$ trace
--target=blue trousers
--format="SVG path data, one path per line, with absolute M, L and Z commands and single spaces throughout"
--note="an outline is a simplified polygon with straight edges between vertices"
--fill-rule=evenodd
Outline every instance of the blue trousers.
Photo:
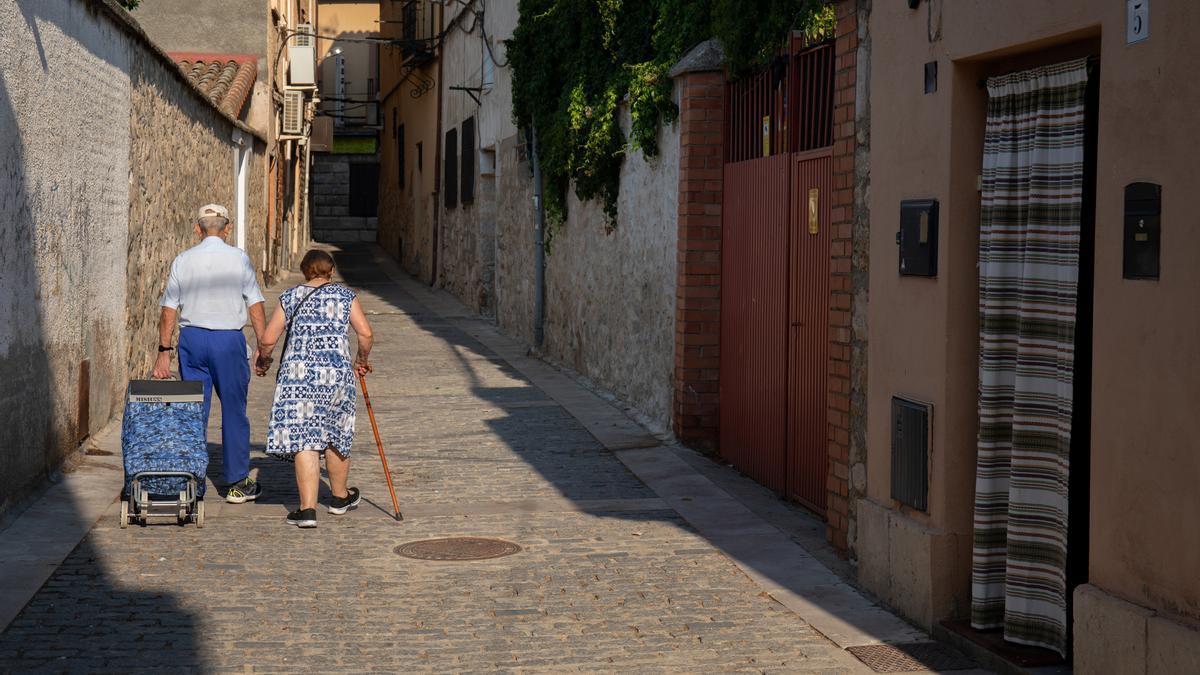
M 250 371 L 245 338 L 241 330 L 211 330 L 189 326 L 181 329 L 178 348 L 181 380 L 203 382 L 205 430 L 208 422 L 212 392 L 214 388 L 222 406 L 222 440 L 224 475 L 226 482 L 231 484 L 246 478 L 249 472 L 250 430 L 246 409 Z

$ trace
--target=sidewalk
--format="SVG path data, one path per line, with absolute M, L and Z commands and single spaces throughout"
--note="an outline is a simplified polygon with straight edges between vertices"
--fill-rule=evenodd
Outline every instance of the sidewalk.
M 64 522 L 57 546 L 94 522 L 96 495 L 117 494 L 120 470 L 90 468 L 90 457 L 71 492 L 56 486 L 0 536 L 0 568 L 27 570 L 0 585 L 0 629 L 8 617 L 2 610 L 32 599 L 0 635 L 0 670 L 122 670 L 164 667 L 262 672 L 353 670 L 427 671 L 872 672 L 844 648 L 929 638 L 866 600 L 826 567 L 827 552 L 802 548 L 816 526 L 800 517 L 781 530 L 750 508 L 736 476 L 685 449 L 664 446 L 616 409 L 507 338 L 448 296 L 411 281 L 374 247 L 338 255 L 348 282 L 355 286 L 376 330 L 375 374 L 367 381 L 406 520 L 395 523 L 365 409 L 361 404 L 350 480 L 367 498 L 359 509 L 341 518 L 318 511 L 319 528 L 303 532 L 282 523 L 297 499 L 290 465 L 264 458 L 261 449 L 274 378 L 257 379 L 251 384 L 252 462 L 269 493 L 255 505 L 225 505 L 211 492 L 206 528 L 163 526 L 119 530 L 112 502 L 71 554 L 42 551 L 52 522 Z M 475 562 L 442 562 L 402 558 L 392 550 L 408 542 L 451 535 L 505 539 L 523 548 L 513 556 Z M 210 476 L 220 476 L 219 449 L 214 445 Z M 62 564 L 39 586 L 57 557 Z

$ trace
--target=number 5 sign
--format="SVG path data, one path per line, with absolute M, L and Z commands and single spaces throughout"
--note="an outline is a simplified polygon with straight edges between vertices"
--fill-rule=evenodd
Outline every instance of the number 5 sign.
M 1149 39 L 1149 0 L 1126 0 L 1127 8 L 1127 25 L 1126 38 L 1127 44 L 1133 44 Z

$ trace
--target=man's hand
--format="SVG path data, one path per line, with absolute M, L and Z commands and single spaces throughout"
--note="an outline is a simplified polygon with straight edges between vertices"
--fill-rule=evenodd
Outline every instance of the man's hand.
M 153 378 L 158 379 L 169 379 L 171 376 L 171 352 L 159 352 L 157 356 L 153 370 Z

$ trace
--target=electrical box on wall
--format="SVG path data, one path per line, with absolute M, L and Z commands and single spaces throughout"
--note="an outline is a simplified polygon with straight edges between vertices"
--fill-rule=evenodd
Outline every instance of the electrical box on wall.
M 922 511 L 928 511 L 929 434 L 932 405 L 902 397 L 893 397 L 891 416 L 892 435 L 891 440 L 891 497 L 897 501 Z
M 1127 185 L 1125 189 L 1123 262 L 1123 277 L 1127 279 L 1158 279 L 1160 271 L 1161 215 L 1161 197 L 1162 189 L 1160 185 L 1146 182 L 1138 182 Z
M 934 200 L 907 200 L 901 202 L 900 229 L 896 236 L 899 250 L 899 274 L 906 276 L 936 277 L 937 273 L 938 217 L 938 202 Z

